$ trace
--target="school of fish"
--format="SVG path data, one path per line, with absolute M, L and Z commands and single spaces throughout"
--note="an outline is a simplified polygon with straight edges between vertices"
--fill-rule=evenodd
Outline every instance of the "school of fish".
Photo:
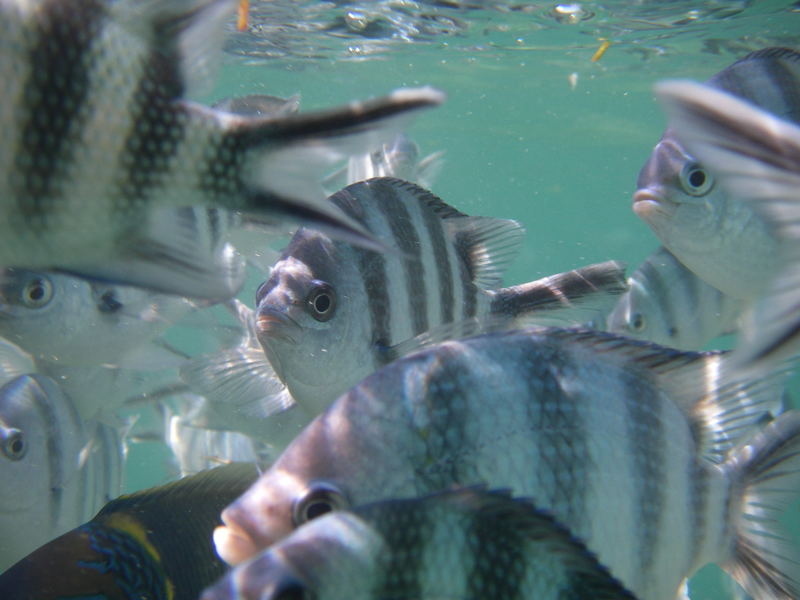
M 398 88 L 384 96 L 308 113 L 297 96 L 241 95 L 207 105 L 196 101 L 213 84 L 228 28 L 247 19 L 249 3 L 237 0 L 0 0 L 0 445 L 0 597 L 4 600 L 335 600 L 408 599 L 688 600 L 687 579 L 712 562 L 754 600 L 800 599 L 800 552 L 778 523 L 786 508 L 800 500 L 800 416 L 787 390 L 800 347 L 800 52 L 779 46 L 750 52 L 703 83 L 677 79 L 652 83 L 670 123 L 640 172 L 631 208 L 656 234 L 651 255 L 628 275 L 622 261 L 598 261 L 514 285 L 503 281 L 527 234 L 522 222 L 468 213 L 430 191 L 447 156 L 442 150 L 424 155 L 406 128 L 446 99 L 435 87 Z M 171 482 L 121 496 L 129 445 L 150 444 L 169 453 Z M 734 340 L 732 350 L 711 350 L 722 336 Z M 289 235 L 283 251 L 271 248 Z

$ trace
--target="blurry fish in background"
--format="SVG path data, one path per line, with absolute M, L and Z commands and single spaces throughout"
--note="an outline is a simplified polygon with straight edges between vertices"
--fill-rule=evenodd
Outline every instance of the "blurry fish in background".
M 228 563 L 238 564 L 289 534 L 296 527 L 325 512 L 389 498 L 412 497 L 462 484 L 510 488 L 515 495 L 527 496 L 571 530 L 632 593 L 643 600 L 674 598 L 684 579 L 706 563 L 717 562 L 757 598 L 798 598 L 793 559 L 773 535 L 780 510 L 800 495 L 800 412 L 787 411 L 751 438 L 760 418 L 760 402 L 775 395 L 770 377 L 734 386 L 726 374 L 728 355 L 715 353 L 685 353 L 596 331 L 543 329 L 488 334 L 438 345 L 397 360 L 367 377 L 312 422 L 246 493 L 221 514 L 226 526 L 215 531 L 216 549 Z M 748 389 L 751 404 L 741 405 L 738 391 Z
M 258 476 L 253 465 L 236 464 L 221 467 L 162 486 L 120 497 L 106 504 L 92 520 L 61 536 L 22 559 L 0 576 L 0 597 L 10 600 L 53 600 L 72 598 L 196 600 L 201 590 L 223 574 L 226 565 L 215 555 L 210 533 L 218 523 L 220 510 Z
M 305 228 L 298 231 L 256 296 L 255 333 L 269 361 L 269 368 L 255 369 L 260 356 L 250 347 L 242 359 L 228 353 L 193 361 L 181 370 L 193 390 L 221 406 L 231 401 L 230 385 L 255 392 L 245 408 L 246 396 L 237 391 L 240 410 L 251 419 L 284 418 L 285 423 L 268 425 L 270 432 L 293 434 L 337 397 L 375 369 L 426 344 L 462 336 L 491 328 L 508 328 L 532 320 L 539 322 L 583 322 L 608 311 L 625 288 L 623 267 L 617 262 L 602 263 L 517 286 L 500 288 L 502 274 L 519 249 L 524 231 L 516 221 L 484 217 L 471 217 L 452 208 L 431 193 L 411 183 L 392 178 L 377 178 L 351 185 L 331 197 L 331 201 L 358 220 L 395 252 L 381 254 L 333 240 L 323 233 Z M 274 374 L 280 378 L 281 387 L 271 386 L 268 398 L 263 391 Z M 221 375 L 240 379 L 224 386 Z M 257 373 L 255 385 L 243 380 Z
M 776 266 L 780 246 L 770 226 L 754 212 L 753 207 L 729 187 L 717 185 L 713 174 L 705 168 L 704 160 L 686 150 L 670 125 L 640 173 L 632 208 L 653 230 L 666 248 L 691 270 L 705 281 L 729 296 L 750 301 L 761 294 Z M 787 48 L 768 48 L 747 55 L 711 78 L 706 85 L 744 99 L 777 116 L 795 122 L 800 122 L 800 54 Z
M 512 498 L 508 493 L 470 488 L 444 492 L 421 498 L 383 501 L 321 516 L 302 526 L 293 534 L 250 561 L 238 566 L 201 596 L 201 600 L 276 600 L 287 597 L 326 600 L 397 598 L 528 598 L 542 600 L 572 598 L 635 600 L 570 531 L 528 500 Z
M 443 166 L 443 151 L 434 152 L 420 159 L 418 145 L 405 134 L 400 133 L 389 143 L 385 144 L 379 149 L 364 155 L 350 157 L 347 165 L 325 178 L 323 184 L 332 193 L 350 184 L 376 177 L 393 177 L 415 183 L 425 188 L 430 188 Z
M 361 227 L 325 201 L 318 181 L 325 167 L 354 153 L 362 153 L 392 139 L 409 121 L 409 112 L 441 103 L 444 95 L 430 88 L 398 90 L 385 97 L 305 115 L 253 117 L 206 107 L 187 101 L 209 82 L 221 46 L 225 23 L 233 16 L 234 0 L 168 0 L 160 2 L 66 0 L 61 2 L 10 0 L 0 4 L 0 75 L 4 81 L 0 115 L 5 141 L 0 147 L 0 201 L 4 218 L 0 224 L 0 265 L 40 270 L 56 268 L 92 278 L 218 301 L 236 294 L 240 262 L 231 247 L 221 246 L 218 261 L 196 253 L 197 224 L 188 219 L 164 220 L 164 212 L 190 205 L 238 210 L 269 223 L 307 223 L 352 240 L 377 246 Z
M 755 219 L 762 219 L 777 247 L 766 270 L 748 281 L 759 285 L 751 291 L 755 301 L 743 326 L 743 336 L 735 351 L 741 365 L 769 367 L 776 363 L 800 354 L 800 238 L 797 225 L 800 218 L 800 126 L 725 92 L 691 81 L 666 81 L 656 85 L 656 93 L 667 111 L 678 138 L 706 163 L 730 195 L 753 213 Z M 796 62 L 800 70 L 800 56 Z
M 726 295 L 706 283 L 681 263 L 665 247 L 660 247 L 644 261 L 628 279 L 629 290 L 620 299 L 606 319 L 605 327 L 608 331 L 682 350 L 701 350 L 715 338 L 735 332 L 738 328 L 737 321 L 741 313 L 743 302 Z
M 103 504 L 120 493 L 125 455 L 123 428 L 82 420 L 69 397 L 65 396 L 53 380 L 43 375 L 19 375 L 0 388 L 0 481 L 5 482 L 0 488 L 0 572 L 37 547 L 90 518 Z

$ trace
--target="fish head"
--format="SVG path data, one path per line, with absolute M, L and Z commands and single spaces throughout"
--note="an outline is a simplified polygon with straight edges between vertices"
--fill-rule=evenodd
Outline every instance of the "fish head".
M 629 284 L 629 291 L 623 295 L 607 318 L 606 325 L 608 331 L 628 336 L 633 338 L 671 346 L 668 342 L 678 334 L 676 325 L 667 322 L 658 301 L 641 282 L 630 279 Z
M 295 399 L 302 402 L 308 398 L 324 397 L 326 404 L 353 384 L 352 373 L 370 362 L 361 356 L 368 352 L 367 336 L 365 315 L 369 314 L 364 290 L 360 285 L 351 246 L 332 242 L 325 234 L 300 229 L 282 257 L 273 268 L 270 277 L 258 290 L 256 296 L 256 335 L 277 376 L 285 383 Z
M 73 342 L 76 333 L 89 327 L 90 285 L 81 279 L 50 272 L 42 272 L 13 268 L 4 268 L 0 274 L 0 334 L 37 358 L 51 359 L 60 358 L 68 352 L 74 354 L 75 350 Z M 97 339 L 92 337 L 95 344 Z
M 0 485 L 0 525 L 8 519 L 9 526 L 24 513 L 34 509 L 37 495 L 49 496 L 52 463 L 59 457 L 51 457 L 49 451 L 51 440 L 59 423 L 47 421 L 48 414 L 46 392 L 34 376 L 22 375 L 6 383 L 0 390 L 0 478 L 15 485 Z M 64 423 L 64 435 L 69 435 L 68 424 Z
M 727 196 L 715 183 L 713 176 L 676 141 L 668 128 L 640 172 L 637 183 L 637 189 L 633 197 L 633 211 L 649 225 L 665 246 L 677 256 L 687 253 L 698 253 L 717 235 L 722 225 L 721 221 L 727 201 Z

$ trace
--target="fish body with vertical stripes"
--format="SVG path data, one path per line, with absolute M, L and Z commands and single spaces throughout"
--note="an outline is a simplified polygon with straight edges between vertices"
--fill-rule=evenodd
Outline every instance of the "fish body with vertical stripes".
M 287 597 L 326 600 L 401 598 L 486 598 L 532 600 L 634 600 L 633 596 L 600 565 L 594 555 L 564 527 L 528 500 L 512 497 L 506 492 L 467 488 L 416 498 L 386 500 L 324 515 L 302 526 L 293 534 L 250 561 L 238 566 L 202 595 L 200 600 L 276 600 Z
M 525 230 L 515 221 L 464 214 L 415 184 L 394 178 L 375 178 L 348 186 L 330 197 L 330 201 L 393 250 L 382 254 L 335 239 L 306 227 L 297 232 L 256 295 L 256 334 L 275 372 L 286 385 L 294 400 L 317 414 L 338 396 L 374 370 L 420 346 L 429 335 L 433 340 L 460 337 L 485 320 L 495 327 L 510 327 L 528 318 L 583 318 L 609 308 L 626 287 L 621 265 L 611 261 L 513 287 L 501 287 L 503 271 L 519 250 Z
M 743 309 L 743 302 L 727 295 L 705 282 L 686 267 L 666 248 L 660 247 L 645 260 L 628 279 L 629 290 L 623 295 L 606 319 L 605 327 L 608 331 L 682 350 L 701 350 L 716 337 L 736 332 L 737 322 Z
M 36 374 L 18 376 L 0 388 L 0 479 L 4 482 L 0 489 L 0 572 L 42 544 L 86 521 L 106 502 L 120 493 L 125 451 L 120 428 L 81 419 L 72 402 L 50 377 Z
M 779 243 L 770 225 L 753 210 L 752 206 L 717 181 L 702 159 L 686 148 L 670 124 L 639 174 L 633 201 L 633 211 L 649 225 L 664 246 L 692 271 L 709 284 L 731 297 L 751 301 L 763 290 L 776 267 L 776 258 L 780 253 Z M 800 53 L 786 48 L 767 48 L 749 54 L 710 78 L 707 83 L 709 87 L 729 93 L 785 120 L 796 123 L 800 122 Z
M 413 497 L 455 486 L 483 484 L 491 488 L 506 487 L 551 513 L 591 550 L 623 585 L 641 600 L 674 599 L 683 580 L 703 565 L 714 561 L 727 570 L 756 598 L 797 598 L 799 589 L 791 558 L 774 538 L 775 518 L 800 492 L 800 413 L 788 410 L 756 434 L 759 403 L 775 394 L 768 378 L 737 385 L 728 373 L 726 353 L 684 353 L 598 331 L 533 328 L 521 331 L 497 332 L 436 345 L 395 361 L 369 376 L 340 398 L 298 436 L 260 479 L 221 515 L 226 526 L 214 532 L 218 551 L 232 565 L 246 560 L 321 513 L 384 499 Z M 750 402 L 742 405 L 739 391 L 748 389 Z
M 392 138 L 407 120 L 409 112 L 441 103 L 443 94 L 428 88 L 398 90 L 388 96 L 316 113 L 253 115 L 247 106 L 224 111 L 191 102 L 209 80 L 221 46 L 224 27 L 235 6 L 235 0 L 1 0 L 0 5 L 0 122 L 4 131 L 0 152 L 0 265 L 36 269 L 56 268 L 89 277 L 143 286 L 192 297 L 226 300 L 239 290 L 241 265 L 231 245 L 220 244 L 214 261 L 196 250 L 200 226 L 189 213 L 175 217 L 175 209 L 193 206 L 241 211 L 266 223 L 310 223 L 362 243 L 376 245 L 356 224 L 327 203 L 318 180 L 325 167 L 354 153 L 361 153 Z

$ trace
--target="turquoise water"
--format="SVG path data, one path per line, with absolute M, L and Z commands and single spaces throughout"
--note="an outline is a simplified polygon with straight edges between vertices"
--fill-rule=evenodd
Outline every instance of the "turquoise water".
M 552 16 L 555 3 L 502 4 L 484 2 L 482 10 L 408 3 L 364 4 L 384 14 L 426 12 L 441 16 L 440 32 L 412 39 L 400 30 L 393 40 L 389 20 L 373 17 L 385 35 L 369 39 L 352 30 L 325 32 L 321 26 L 297 27 L 298 22 L 280 20 L 305 15 L 318 24 L 341 20 L 353 7 L 333 5 L 311 11 L 312 2 L 294 3 L 310 10 L 298 13 L 278 3 L 254 2 L 253 31 L 231 36 L 217 85 L 208 100 L 254 92 L 285 96 L 300 93 L 302 110 L 322 108 L 388 92 L 400 86 L 432 85 L 448 93 L 445 105 L 420 115 L 409 132 L 425 154 L 443 149 L 446 162 L 431 188 L 438 196 L 466 213 L 518 219 L 528 229 L 524 250 L 508 271 L 506 284 L 518 283 L 608 259 L 623 260 L 633 269 L 660 244 L 648 228 L 629 208 L 638 172 L 660 136 L 666 122 L 650 91 L 654 82 L 671 76 L 704 80 L 749 51 L 770 45 L 789 45 L 800 49 L 800 10 L 790 2 L 718 3 L 584 3 L 584 10 L 595 15 L 578 23 L 560 22 Z M 163 481 L 166 458 L 153 444 L 135 444 L 130 450 L 128 489 L 136 489 Z M 726 598 L 715 571 L 705 569 L 692 589 L 695 599 Z M 795 505 L 786 522 L 800 541 L 800 526 Z M 273 34 L 285 42 L 278 48 L 258 46 L 267 42 L 272 19 Z M 250 281 L 240 298 L 251 306 L 255 281 Z M 591 62 L 604 38 L 612 43 L 599 61 Z

